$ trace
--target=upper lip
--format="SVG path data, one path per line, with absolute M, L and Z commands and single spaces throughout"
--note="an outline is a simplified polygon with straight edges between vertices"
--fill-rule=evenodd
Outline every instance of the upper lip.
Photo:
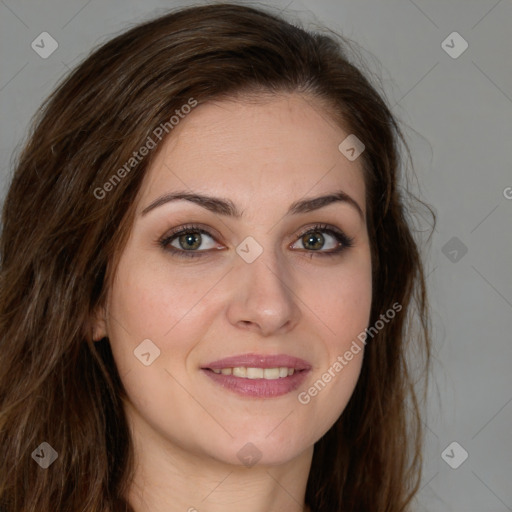
M 238 367 L 270 368 L 283 367 L 292 368 L 296 370 L 307 370 L 311 369 L 311 365 L 305 360 L 292 356 L 284 354 L 272 355 L 266 355 L 249 353 L 249 354 L 238 355 L 225 358 L 208 363 L 201 368 L 206 369 L 218 369 Z

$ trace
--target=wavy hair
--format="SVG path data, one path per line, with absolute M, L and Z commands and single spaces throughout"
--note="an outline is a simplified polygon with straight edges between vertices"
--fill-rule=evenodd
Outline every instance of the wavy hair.
M 305 498 L 313 512 L 401 512 L 409 510 L 420 483 L 422 438 L 420 396 L 407 354 L 411 349 L 427 380 L 430 357 L 430 324 L 424 270 L 410 215 L 412 199 L 432 210 L 399 184 L 406 176 L 402 148 L 411 156 L 399 124 L 374 84 L 348 56 L 349 41 L 338 35 L 311 32 L 263 9 L 233 4 L 213 4 L 180 9 L 135 26 L 96 49 L 63 80 L 37 113 L 28 140 L 18 157 L 3 208 L 0 247 L 0 461 L 0 497 L 4 512 L 33 512 L 43 510 L 98 512 L 134 511 L 125 498 L 133 469 L 133 450 L 121 399 L 125 394 L 106 338 L 94 344 L 91 319 L 94 311 L 103 303 L 117 262 L 131 228 L 135 198 L 156 151 L 151 152 L 101 199 L 97 192 L 163 122 L 192 97 L 200 103 L 247 94 L 300 93 L 317 101 L 328 117 L 364 141 L 365 150 L 361 157 L 366 188 L 367 226 L 370 239 L 373 274 L 371 326 L 397 301 L 404 311 L 386 324 L 368 343 L 359 380 L 348 405 L 331 429 L 316 443 Z M 45 440 L 59 453 L 50 470 L 42 470 L 32 459 L 32 452 Z

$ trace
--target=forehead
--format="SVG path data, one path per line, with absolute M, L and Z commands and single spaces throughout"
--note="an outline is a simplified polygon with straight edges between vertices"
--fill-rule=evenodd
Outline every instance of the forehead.
M 182 118 L 162 145 L 145 178 L 141 193 L 144 198 L 150 199 L 161 193 L 179 189 L 189 188 L 196 192 L 231 196 L 233 200 L 247 206 L 258 200 L 281 202 L 341 189 L 355 199 L 365 211 L 365 190 L 361 159 L 350 161 L 339 151 L 338 146 L 350 133 L 336 124 L 314 99 L 294 94 L 283 94 L 256 98 L 242 98 L 203 103 Z

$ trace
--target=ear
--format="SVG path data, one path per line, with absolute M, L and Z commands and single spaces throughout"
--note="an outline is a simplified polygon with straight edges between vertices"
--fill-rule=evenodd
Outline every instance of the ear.
M 93 313 L 91 317 L 92 337 L 93 341 L 96 342 L 108 336 L 107 327 L 105 307 L 99 306 Z

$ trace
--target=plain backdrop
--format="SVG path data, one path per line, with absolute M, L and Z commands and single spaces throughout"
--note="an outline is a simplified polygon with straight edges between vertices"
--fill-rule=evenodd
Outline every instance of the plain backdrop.
M 420 197 L 434 207 L 439 220 L 425 257 L 433 318 L 435 359 L 426 420 L 427 434 L 422 488 L 418 496 L 417 511 L 448 512 L 512 512 L 512 266 L 512 2 L 508 0 L 461 0 L 446 2 L 435 0 L 358 1 L 352 0 L 286 0 L 260 3 L 278 8 L 291 20 L 300 19 L 307 29 L 326 26 L 356 41 L 368 66 L 381 78 L 386 99 L 401 122 L 412 151 Z M 30 119 L 60 79 L 98 45 L 131 26 L 187 2 L 156 0 L 47 0 L 37 3 L 27 0 L 0 0 L 0 68 L 1 142 L 0 202 L 6 193 L 12 171 L 12 158 L 27 134 Z M 45 31 L 58 43 L 58 48 L 44 59 L 30 45 Z

